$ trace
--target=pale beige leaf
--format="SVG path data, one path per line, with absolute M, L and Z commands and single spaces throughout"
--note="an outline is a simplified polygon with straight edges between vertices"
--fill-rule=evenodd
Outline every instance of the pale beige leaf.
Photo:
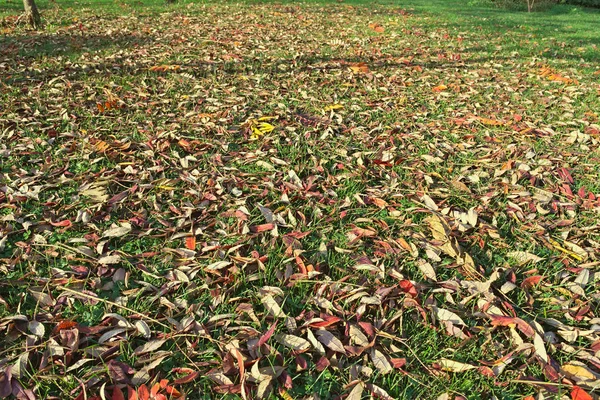
M 456 372 L 458 373 L 467 371 L 472 369 L 476 369 L 477 367 L 473 365 L 463 363 L 447 359 L 444 358 L 438 361 L 442 369 L 449 372 Z
M 541 336 L 536 332 L 534 335 L 534 339 L 533 341 L 536 354 L 546 363 L 550 362 L 549 361 L 544 342 Z
M 316 331 L 317 336 L 319 341 L 332 350 L 346 355 L 346 350 L 345 350 L 341 341 L 330 332 L 326 330 L 322 329 Z
M 369 345 L 369 341 L 366 335 L 361 331 L 359 327 L 353 324 L 350 324 L 349 329 L 349 333 L 350 339 L 353 344 L 361 347 L 365 347 Z
M 297 336 L 289 334 L 278 334 L 274 336 L 274 337 L 278 342 L 285 346 L 297 351 L 304 351 L 308 350 L 311 346 L 307 340 Z
M 518 264 L 519 266 L 524 265 L 530 262 L 535 263 L 536 263 L 543 260 L 545 258 L 543 258 L 531 253 L 523 251 L 513 251 L 507 253 L 507 256 L 514 259 Z
M 456 314 L 452 312 L 445 309 L 439 308 L 435 306 L 432 307 L 437 319 L 440 321 L 448 321 L 454 324 L 466 326 L 466 325 L 462 319 Z
M 120 226 L 115 226 L 103 232 L 102 237 L 121 237 L 129 233 L 132 229 L 131 225 L 129 223 L 125 223 Z
M 140 346 L 138 346 L 134 351 L 134 355 L 138 356 L 151 352 L 153 352 L 159 349 L 167 341 L 162 339 L 159 339 L 155 340 L 149 341 Z
M 385 390 L 378 386 L 374 384 L 368 384 L 367 387 L 373 394 L 377 399 L 386 400 L 396 400 L 396 399 L 388 394 Z
M 426 194 L 424 194 L 421 198 L 421 202 L 422 200 L 425 205 L 425 206 L 431 210 L 436 211 L 438 210 L 438 206 L 436 204 L 431 198 L 431 197 Z
M 346 398 L 346 400 L 361 400 L 363 391 L 364 389 L 364 385 L 362 382 L 358 382 L 352 389 L 349 394 Z
M 37 321 L 33 320 L 28 322 L 28 328 L 30 332 L 34 335 L 39 338 L 43 337 L 45 333 L 45 329 L 43 324 Z
M 370 356 L 372 361 L 374 365 L 382 374 L 386 374 L 392 371 L 393 368 L 385 356 L 379 350 L 371 349 Z
M 106 265 L 111 265 L 120 263 L 121 259 L 121 257 L 117 254 L 113 255 L 109 255 L 102 257 L 101 257 L 97 260 L 99 264 Z
M 287 317 L 279 305 L 271 295 L 267 295 L 263 297 L 262 296 L 261 301 L 269 313 L 271 315 L 276 318 L 285 318 Z
M 432 265 L 428 262 L 424 260 L 418 260 L 417 265 L 422 274 L 427 278 L 434 281 L 437 281 L 437 278 L 436 273 Z
M 113 329 L 106 332 L 98 339 L 98 344 L 102 344 L 108 341 L 127 330 L 126 328 L 116 328 L 118 329 Z

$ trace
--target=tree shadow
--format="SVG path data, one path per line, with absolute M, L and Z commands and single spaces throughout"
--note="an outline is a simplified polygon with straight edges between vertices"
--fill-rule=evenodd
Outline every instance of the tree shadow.
M 94 52 L 110 48 L 129 48 L 143 45 L 153 41 L 152 37 L 133 34 L 116 33 L 111 35 L 107 34 L 90 34 L 83 31 L 76 31 L 72 32 L 63 32 L 56 34 L 34 32 L 27 34 L 23 34 L 8 36 L 0 36 L 0 56 L 14 57 L 20 59 L 21 61 L 41 57 L 51 57 L 60 56 L 73 57 L 78 56 L 86 52 Z

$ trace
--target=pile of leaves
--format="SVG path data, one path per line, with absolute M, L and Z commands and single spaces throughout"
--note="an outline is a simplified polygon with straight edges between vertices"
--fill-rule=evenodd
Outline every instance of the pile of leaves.
M 0 369 L 0 397 L 59 399 L 191 399 L 230 395 L 241 398 L 453 398 L 597 398 L 600 383 L 599 238 L 600 187 L 597 65 L 564 58 L 544 59 L 535 56 L 539 46 L 522 30 L 499 36 L 489 30 L 447 26 L 443 16 L 420 15 L 395 6 L 191 4 L 155 12 L 122 4 L 120 15 L 85 9 L 67 9 L 45 14 L 49 27 L 45 32 L 28 32 L 7 22 L 0 44 Z M 512 43 L 532 50 L 523 54 L 502 52 Z

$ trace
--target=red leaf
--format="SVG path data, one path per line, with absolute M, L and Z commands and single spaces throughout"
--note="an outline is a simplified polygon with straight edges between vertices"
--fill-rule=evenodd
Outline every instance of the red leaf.
M 525 289 L 528 289 L 538 284 L 545 277 L 538 275 L 534 276 L 532 276 L 527 278 L 522 282 L 521 287 Z
M 330 316 L 324 321 L 320 321 L 314 322 L 309 324 L 310 327 L 315 328 L 322 328 L 330 326 L 339 322 L 343 320 L 340 317 Z
M 185 238 L 185 245 L 187 249 L 191 250 L 195 250 L 196 244 L 196 240 L 195 236 L 190 236 Z
M 54 222 L 50 221 L 50 224 L 55 227 L 71 227 L 72 225 L 71 221 L 69 220 L 61 220 L 63 221 Z
M 125 400 L 125 398 L 121 390 L 116 386 L 114 386 L 113 389 L 111 397 L 111 400 Z
M 250 227 L 250 231 L 254 233 L 258 233 L 272 230 L 275 228 L 275 224 L 271 223 L 269 223 L 265 224 L 252 226 Z
M 258 343 L 257 344 L 257 348 L 259 348 L 268 341 L 273 334 L 275 330 L 277 323 L 278 322 L 274 322 L 268 330 L 268 331 L 263 334 L 259 339 Z
M 325 357 L 321 357 L 316 364 L 316 370 L 320 372 L 322 371 L 330 365 L 330 364 L 329 360 Z
M 145 384 L 143 384 L 138 388 L 138 392 L 139 400 L 149 400 L 150 396 L 150 392 Z
M 399 283 L 401 290 L 408 294 L 412 297 L 417 297 L 418 293 L 414 285 L 408 280 L 401 280 Z
M 492 319 L 491 323 L 493 327 L 494 326 L 515 326 L 524 334 L 528 337 L 532 337 L 536 334 L 532 327 L 523 320 L 519 318 L 503 316 L 489 315 Z
M 571 396 L 572 400 L 593 400 L 592 396 L 590 395 L 581 388 L 577 386 L 574 386 L 571 392 Z
M 185 376 L 177 379 L 172 382 L 175 384 L 183 384 L 191 382 L 196 379 L 199 375 L 200 373 L 197 371 L 193 371 L 188 373 L 189 374 Z

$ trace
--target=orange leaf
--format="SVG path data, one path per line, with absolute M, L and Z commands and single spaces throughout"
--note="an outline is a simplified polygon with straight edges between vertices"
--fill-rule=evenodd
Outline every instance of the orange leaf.
M 443 91 L 447 89 L 447 86 L 442 84 L 437 86 L 432 89 L 435 92 L 439 92 Z
M 181 396 L 181 392 L 180 392 L 175 388 L 171 386 L 166 386 L 165 391 L 168 394 L 172 396 L 177 398 Z
M 185 238 L 185 244 L 186 248 L 190 250 L 194 250 L 196 246 L 196 240 L 195 236 L 190 236 Z
M 150 393 L 154 398 L 157 395 L 161 387 L 159 383 L 155 383 L 151 389 Z
M 581 388 L 577 386 L 574 386 L 571 392 L 571 396 L 572 400 L 593 400 L 593 398 L 586 392 Z
M 128 384 L 127 388 L 128 394 L 128 400 L 138 400 L 138 396 L 134 389 L 130 386 Z
M 493 119 L 478 117 L 477 119 L 482 123 L 485 125 L 494 126 L 501 126 L 505 125 L 505 123 L 501 121 Z
M 61 330 L 70 329 L 78 325 L 76 322 L 67 320 L 63 320 L 55 327 L 54 332 L 60 332 Z
M 527 278 L 522 281 L 521 287 L 525 289 L 528 289 L 538 284 L 543 278 L 543 276 L 535 275 L 537 276 L 532 276 Z
M 360 73 L 367 73 L 370 71 L 368 66 L 366 63 L 362 62 L 358 63 L 354 63 L 350 64 L 350 68 L 352 71 L 353 72 L 357 74 Z
M 143 384 L 138 388 L 138 392 L 139 400 L 149 400 L 150 396 L 150 392 L 145 384 Z
M 399 283 L 401 290 L 413 297 L 417 297 L 418 293 L 414 285 L 408 280 L 401 280 Z
M 379 24 L 377 23 L 371 23 L 370 25 L 369 23 L 369 28 L 370 28 L 375 31 L 379 33 L 383 33 L 385 30 L 385 28 Z

